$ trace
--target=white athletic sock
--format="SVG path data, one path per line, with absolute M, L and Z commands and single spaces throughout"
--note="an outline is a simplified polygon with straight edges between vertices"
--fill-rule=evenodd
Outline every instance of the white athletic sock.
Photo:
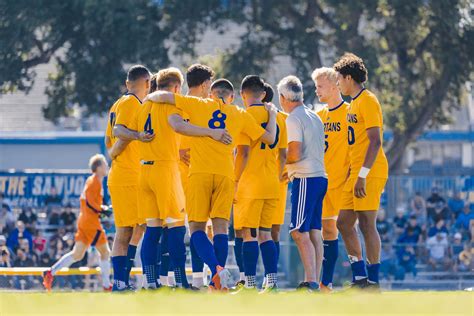
M 168 276 L 166 276 L 160 275 L 159 278 L 160 284 L 161 284 L 165 286 L 169 286 L 168 280 Z
M 110 272 L 111 268 L 110 261 L 108 260 L 100 260 L 99 265 L 99 266 L 101 270 L 102 284 L 104 288 L 109 288 L 111 284 L 110 279 Z
M 203 278 L 204 275 L 203 272 L 193 272 L 192 275 L 192 285 L 197 288 L 199 288 L 203 287 L 204 283 Z
M 169 271 L 168 274 L 168 285 L 171 287 L 175 287 L 176 285 L 175 275 L 174 271 Z
M 72 251 L 63 256 L 52 266 L 51 271 L 52 275 L 55 275 L 60 269 L 64 267 L 68 267 L 77 261 L 73 258 L 73 254 Z

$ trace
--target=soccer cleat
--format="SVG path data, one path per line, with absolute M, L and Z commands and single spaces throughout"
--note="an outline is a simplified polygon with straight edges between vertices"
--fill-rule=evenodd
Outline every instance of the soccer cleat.
M 217 266 L 217 272 L 212 278 L 212 283 L 214 284 L 214 288 L 218 290 L 225 290 L 229 289 L 230 280 L 231 276 L 230 272 L 226 269 L 220 266 Z
M 54 277 L 52 274 L 51 270 L 50 270 L 43 272 L 43 285 L 48 292 L 51 291 L 53 283 Z
M 380 285 L 379 283 L 375 283 L 368 281 L 366 287 L 363 289 L 366 291 L 374 293 L 381 293 Z
M 244 286 L 240 286 L 238 289 L 232 290 L 231 295 L 243 294 L 248 293 L 256 293 L 258 292 L 256 287 L 251 287 L 249 288 Z
M 317 283 L 313 284 L 309 282 L 302 282 L 297 286 L 296 290 L 299 291 L 305 291 L 311 293 L 320 291 L 319 290 L 319 285 L 318 287 Z
M 275 284 L 271 285 L 267 285 L 263 290 L 258 293 L 260 294 L 274 294 L 278 292 L 278 286 Z
M 322 283 L 320 283 L 319 286 L 320 292 L 326 294 L 334 293 L 333 292 L 332 284 L 327 285 L 327 286 Z
M 112 287 L 112 293 L 133 293 L 137 291 L 135 287 L 131 285 L 127 285 L 127 286 L 123 288 L 119 288 L 114 284 Z
M 368 280 L 367 278 L 363 278 L 363 279 L 353 281 L 350 285 L 349 288 L 352 289 L 365 289 L 368 285 Z
M 111 292 L 112 290 L 112 285 L 108 286 L 110 287 L 103 287 L 103 291 L 106 292 Z

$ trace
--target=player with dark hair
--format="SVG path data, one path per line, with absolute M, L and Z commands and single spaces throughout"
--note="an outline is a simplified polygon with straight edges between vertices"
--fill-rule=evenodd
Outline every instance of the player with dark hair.
M 43 285 L 49 292 L 52 288 L 54 276 L 61 268 L 65 268 L 70 266 L 74 263 L 82 260 L 88 248 L 92 246 L 96 248 L 100 255 L 100 261 L 99 265 L 101 269 L 102 284 L 105 291 L 112 291 L 110 280 L 110 260 L 109 262 L 110 251 L 105 232 L 100 222 L 100 216 L 105 215 L 110 215 L 109 206 L 102 205 L 103 195 L 102 181 L 108 172 L 108 165 L 104 156 L 97 154 L 90 158 L 89 164 L 92 174 L 86 181 L 83 191 L 80 198 L 80 214 L 77 223 L 77 232 L 75 236 L 75 244 L 73 250 L 64 255 L 53 265 L 51 269 L 45 272 L 43 278 Z
M 211 86 L 211 97 L 216 100 L 223 100 L 221 101 L 227 104 L 231 104 L 234 100 L 234 88 L 232 84 L 229 80 L 222 78 L 214 81 Z
M 351 53 L 346 53 L 335 63 L 334 69 L 337 73 L 337 83 L 342 94 L 351 96 L 352 100 L 347 113 L 350 174 L 345 184 L 341 198 L 341 209 L 337 222 L 337 227 L 343 238 L 351 264 L 353 276 L 353 286 L 360 288 L 371 287 L 378 287 L 379 277 L 381 242 L 376 226 L 377 212 L 379 208 L 381 195 L 388 177 L 388 162 L 382 147 L 383 129 L 383 119 L 381 106 L 376 96 L 365 88 L 364 84 L 367 80 L 367 70 L 361 58 Z M 366 249 L 367 267 L 363 259 L 361 246 L 355 225 L 358 221 Z
M 116 232 L 112 252 L 112 263 L 114 270 L 114 290 L 121 291 L 128 289 L 128 279 L 136 249 L 136 245 L 141 237 L 143 231 L 138 227 L 145 223 L 143 219 L 138 218 L 138 181 L 139 167 L 138 142 L 134 141 L 149 142 L 154 138 L 154 134 L 140 133 L 128 128 L 141 105 L 143 99 L 149 91 L 151 74 L 147 68 L 141 65 L 135 65 L 129 69 L 126 82 L 128 92 L 117 100 L 109 111 L 109 119 L 106 132 L 105 143 L 113 160 L 108 180 L 108 185 L 114 210 L 114 217 L 116 228 Z
M 238 140 L 237 152 L 235 162 L 235 174 L 237 187 L 235 199 L 234 216 L 234 226 L 237 231 L 241 229 L 243 238 L 242 255 L 245 274 L 245 289 L 256 289 L 256 271 L 259 253 L 259 244 L 265 270 L 266 283 L 264 291 L 274 291 L 277 287 L 277 251 L 275 243 L 272 238 L 271 230 L 275 214 L 278 210 L 280 180 L 282 170 L 279 165 L 278 156 L 280 149 L 285 149 L 287 145 L 286 130 L 280 129 L 286 118 L 277 114 L 276 138 L 274 142 L 268 145 L 256 140 L 251 140 L 247 135 L 241 135 Z M 248 113 L 254 117 L 257 123 L 264 127 L 268 124 L 269 114 L 261 100 L 266 96 L 264 81 L 259 76 L 251 75 L 244 78 L 241 85 L 241 96 Z

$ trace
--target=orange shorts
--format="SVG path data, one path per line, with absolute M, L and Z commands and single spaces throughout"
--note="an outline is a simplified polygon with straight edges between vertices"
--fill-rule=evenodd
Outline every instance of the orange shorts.
M 107 241 L 107 237 L 104 230 L 102 229 L 98 230 L 100 229 L 91 228 L 93 229 L 78 227 L 78 229 L 75 235 L 75 241 L 77 242 L 81 242 L 89 246 L 99 246 L 105 244 Z

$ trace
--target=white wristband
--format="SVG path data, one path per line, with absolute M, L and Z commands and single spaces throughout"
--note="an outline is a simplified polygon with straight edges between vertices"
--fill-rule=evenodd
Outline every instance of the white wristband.
M 363 178 L 365 179 L 368 175 L 370 171 L 370 169 L 365 167 L 362 167 L 359 172 L 358 177 Z

